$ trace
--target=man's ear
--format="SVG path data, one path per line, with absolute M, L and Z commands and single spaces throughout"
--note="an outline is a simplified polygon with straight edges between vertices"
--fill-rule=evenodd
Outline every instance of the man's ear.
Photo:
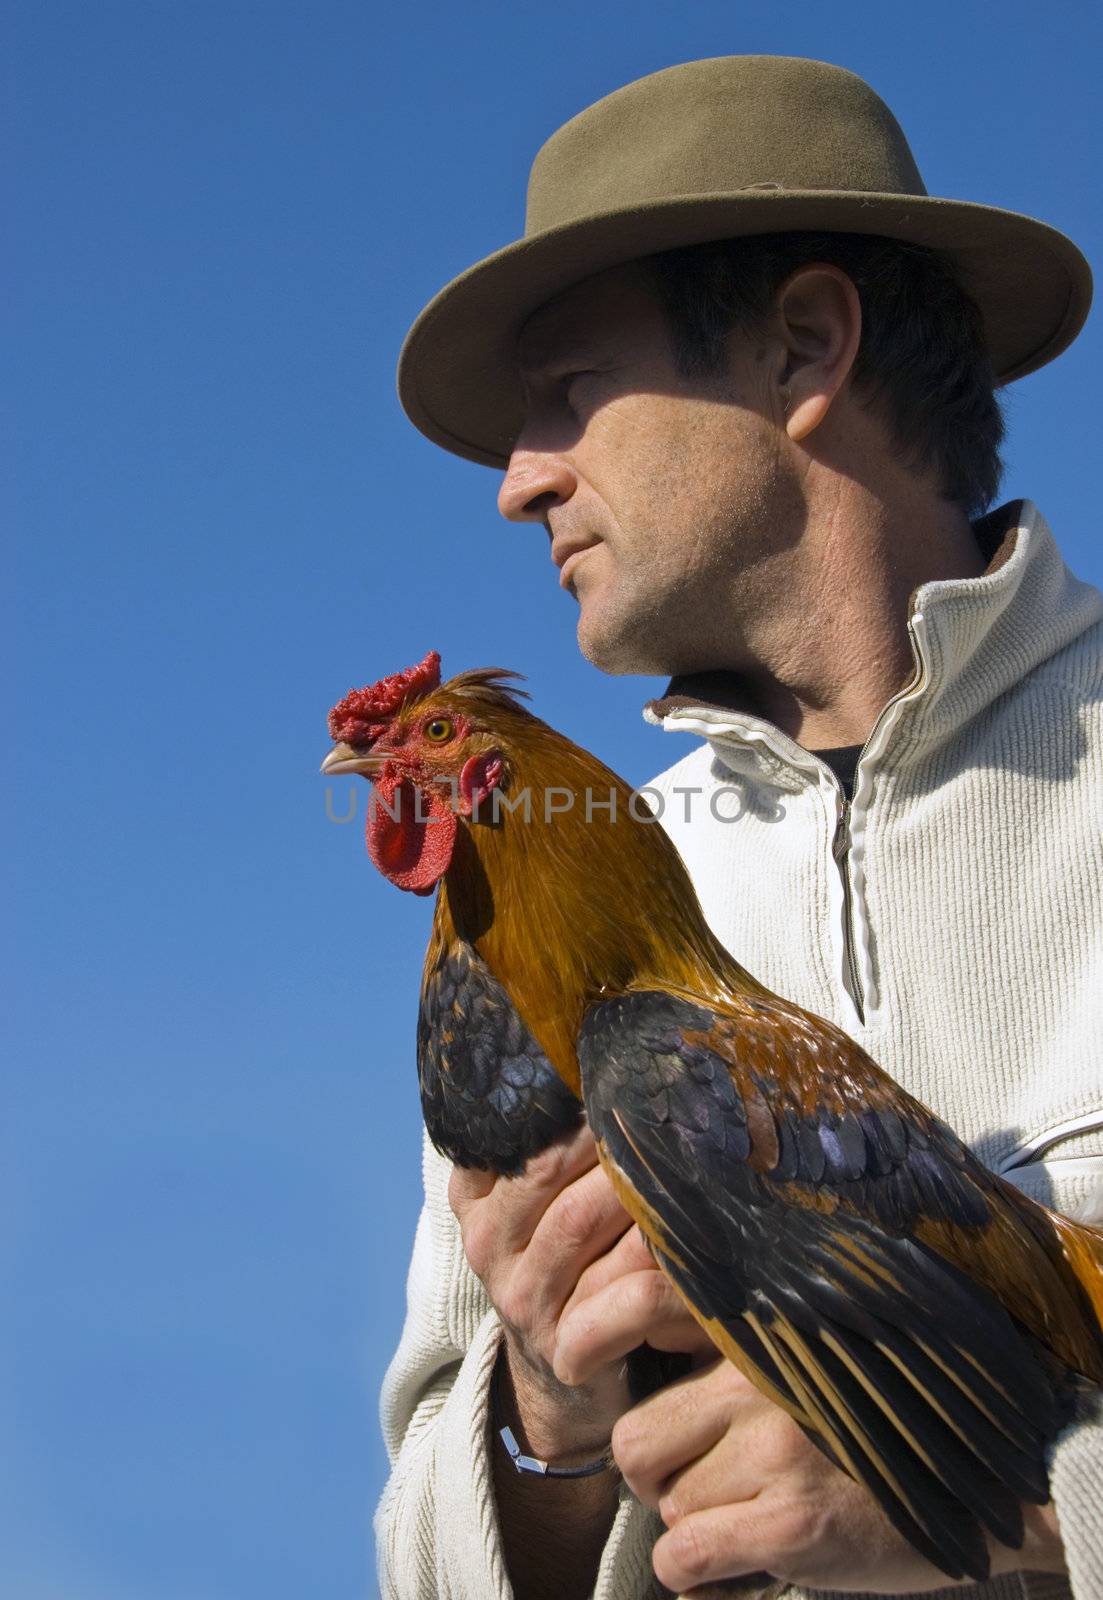
M 783 394 L 788 393 L 784 409 L 786 431 L 794 443 L 804 439 L 819 426 L 852 369 L 861 337 L 862 319 L 858 292 L 850 277 L 833 265 L 812 263 L 795 270 L 778 289 L 775 302 L 778 329 L 787 356 L 780 378 Z

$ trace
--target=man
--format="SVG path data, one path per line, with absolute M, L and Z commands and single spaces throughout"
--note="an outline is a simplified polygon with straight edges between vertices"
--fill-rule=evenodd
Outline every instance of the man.
M 729 57 L 677 67 L 627 86 L 562 128 L 536 159 L 525 239 L 475 267 L 440 294 L 411 331 L 399 372 L 404 405 L 426 435 L 459 454 L 507 469 L 498 500 L 504 516 L 546 528 L 562 582 L 578 600 L 580 648 L 603 671 L 673 674 L 651 719 L 707 741 L 656 782 L 665 816 L 719 937 L 769 986 L 841 1025 L 1007 1175 L 1057 1207 L 1103 1218 L 1103 1096 L 1096 1044 L 1103 1018 L 1103 871 L 1099 843 L 1103 600 L 1067 574 L 1040 514 L 1024 503 L 984 516 L 998 486 L 1001 425 L 992 387 L 1052 359 L 1076 334 L 1088 309 L 1089 275 L 1076 247 L 1039 223 L 965 203 L 929 199 L 892 115 L 859 79 L 818 62 Z M 765 1571 L 803 1590 L 916 1594 L 946 1580 L 896 1536 L 870 1499 L 709 1347 L 651 1263 L 581 1133 L 506 1183 L 426 1157 L 427 1199 L 411 1268 L 409 1320 L 385 1389 L 383 1418 L 396 1466 L 377 1521 L 384 1591 L 398 1596 L 635 1597 Z M 1061 1441 L 1053 1465 L 1054 1504 L 1027 1510 L 1023 1550 L 994 1545 L 986 1596 L 1103 1595 L 1103 1433 L 1089 1420 Z M 622 1358 L 641 1342 L 694 1355 L 691 1375 L 632 1408 Z M 515 1473 L 498 1430 L 506 1423 L 530 1455 L 588 1475 L 554 1478 Z M 623 1479 L 598 1467 L 609 1440 Z

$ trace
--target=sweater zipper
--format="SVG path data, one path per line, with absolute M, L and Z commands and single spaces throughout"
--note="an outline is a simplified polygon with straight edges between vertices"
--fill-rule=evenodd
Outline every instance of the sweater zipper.
M 884 706 L 861 750 L 856 767 L 853 802 L 847 800 L 837 779 L 822 762 L 802 751 L 796 757 L 776 743 L 773 729 L 763 725 L 750 737 L 743 730 L 734 730 L 738 744 L 759 741 L 773 754 L 819 783 L 821 791 L 830 788 L 836 809 L 836 822 L 830 845 L 843 904 L 832 909 L 841 922 L 842 970 L 835 969 L 855 1025 L 865 1027 L 867 1006 L 873 1014 L 881 1002 L 869 954 L 864 889 L 865 823 L 869 797 L 869 777 L 862 764 L 874 765 L 881 756 L 889 734 L 905 704 L 925 689 L 930 678 L 925 616 L 915 609 L 906 622 L 916 667 L 912 681 Z M 714 720 L 684 714 L 672 716 L 666 724 L 708 739 L 715 739 L 723 733 Z M 824 819 L 830 828 L 830 813 Z
M 841 795 L 836 829 L 832 847 L 832 853 L 840 876 L 843 898 L 843 924 L 844 984 L 848 991 L 861 1025 L 865 1025 L 864 993 L 855 948 L 855 916 L 854 893 L 850 875 L 848 857 L 851 843 L 849 828 L 851 802 L 845 795 Z
M 907 625 L 916 666 L 913 680 L 884 706 L 860 752 L 855 769 L 853 800 L 847 798 L 832 773 L 838 808 L 832 852 L 840 877 L 843 899 L 844 984 L 863 1028 L 866 1023 L 867 1004 L 874 1010 L 881 1003 L 869 954 L 867 896 L 864 892 L 865 825 L 870 795 L 869 770 L 879 759 L 905 704 L 926 688 L 930 675 L 925 616 L 917 609 L 910 614 Z M 853 827 L 857 815 L 858 829 Z

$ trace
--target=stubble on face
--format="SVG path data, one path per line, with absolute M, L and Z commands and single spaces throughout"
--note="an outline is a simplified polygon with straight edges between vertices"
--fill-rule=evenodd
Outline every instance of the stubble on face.
M 593 530 L 603 542 L 578 563 L 571 586 L 579 605 L 577 641 L 585 657 L 605 672 L 666 674 L 754 664 L 765 630 L 777 627 L 780 594 L 791 579 L 805 514 L 804 496 L 777 426 L 727 384 L 705 394 L 700 383 L 673 393 L 627 396 L 593 421 L 601 440 L 588 462 L 590 477 L 578 495 L 580 512 L 588 497 Z
M 763 617 L 777 608 L 777 594 L 803 523 L 804 505 L 783 430 L 772 412 L 762 348 L 749 337 L 733 337 L 728 369 L 713 380 L 687 379 L 676 365 L 668 324 L 644 270 L 637 265 L 603 272 L 536 313 L 521 340 L 531 376 L 529 463 L 536 483 L 549 462 L 568 463 L 572 493 L 556 496 L 545 517 L 554 541 L 593 546 L 571 565 L 567 585 L 579 604 L 578 644 L 586 659 L 608 673 L 671 673 L 721 666 L 737 668 L 754 652 Z
M 661 602 L 662 622 L 651 630 L 653 669 L 671 673 L 713 669 L 753 670 L 772 653 L 765 641 L 776 634 L 782 608 L 779 598 L 793 589 L 797 564 L 794 546 L 803 522 L 804 506 L 790 477 L 782 470 L 768 439 L 755 441 L 759 451 L 741 451 L 742 468 L 735 474 L 717 474 L 714 499 L 700 514 L 698 541 L 686 566 L 675 575 Z

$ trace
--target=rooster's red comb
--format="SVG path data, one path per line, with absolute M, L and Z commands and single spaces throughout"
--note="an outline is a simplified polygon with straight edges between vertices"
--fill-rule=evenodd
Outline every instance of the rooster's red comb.
M 440 654 L 431 650 L 420 663 L 401 672 L 388 676 L 365 688 L 351 690 L 330 712 L 328 719 L 329 732 L 334 740 L 360 746 L 367 745 L 380 736 L 401 707 L 410 699 L 432 691 L 440 685 Z

